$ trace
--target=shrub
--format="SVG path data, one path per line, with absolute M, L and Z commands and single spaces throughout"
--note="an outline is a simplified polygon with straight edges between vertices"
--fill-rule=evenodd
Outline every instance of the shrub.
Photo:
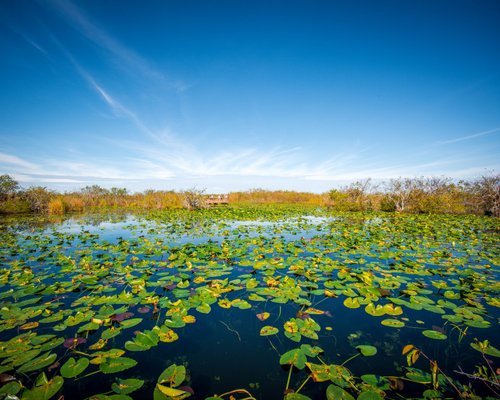
M 47 211 L 49 214 L 54 215 L 61 215 L 65 213 L 66 211 L 66 205 L 62 199 L 60 198 L 53 198 L 48 202 Z

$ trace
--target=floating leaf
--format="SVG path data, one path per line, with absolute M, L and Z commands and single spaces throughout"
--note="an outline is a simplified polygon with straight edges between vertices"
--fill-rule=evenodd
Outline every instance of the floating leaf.
M 257 318 L 261 321 L 264 321 L 269 318 L 270 314 L 271 313 L 265 312 L 257 314 L 256 313 Z
M 267 336 L 276 334 L 279 332 L 278 328 L 271 326 L 264 326 L 260 331 L 260 336 Z
M 39 322 L 30 322 L 25 324 L 24 324 L 19 327 L 19 329 L 24 330 L 28 330 L 33 329 L 39 326 Z
M 210 313 L 211 309 L 210 305 L 205 303 L 204 303 L 197 307 L 196 306 L 196 310 L 201 313 L 206 314 Z
M 141 318 L 130 318 L 132 319 L 127 319 L 121 322 L 120 323 L 121 327 L 124 328 L 130 328 L 135 326 L 141 323 L 143 319 Z
M 332 384 L 327 387 L 326 394 L 326 396 L 327 400 L 355 400 L 353 399 L 355 398 L 342 388 Z
M 307 396 L 303 395 L 299 393 L 289 393 L 285 395 L 285 400 L 311 400 L 311 398 Z
M 360 307 L 360 303 L 358 298 L 347 297 L 344 301 L 343 303 L 345 307 L 353 309 L 358 308 Z
M 400 328 L 405 326 L 405 323 L 402 321 L 395 319 L 385 319 L 381 321 L 381 323 L 382 325 L 395 328 Z
M 182 390 L 165 386 L 158 383 L 156 386 L 160 391 L 162 393 L 166 395 L 167 396 L 172 397 L 178 399 L 182 396 L 190 395 L 190 393 Z
M 379 305 L 380 304 L 375 305 L 374 303 L 369 303 L 365 308 L 365 312 L 373 316 L 383 316 L 385 313 L 386 315 L 386 310 L 385 306 Z
M 86 358 L 79 358 L 77 362 L 74 358 L 70 358 L 65 364 L 63 364 L 60 370 L 61 375 L 65 378 L 73 378 L 80 374 L 87 368 L 89 364 L 89 360 Z
M 182 320 L 186 323 L 194 323 L 196 322 L 196 318 L 194 316 L 190 315 L 186 315 L 182 317 Z
M 433 330 L 425 330 L 421 332 L 425 336 L 432 339 L 439 340 L 443 340 L 447 339 L 447 336 L 444 334 L 440 332 Z
M 117 358 L 107 358 L 104 362 L 99 365 L 99 369 L 106 374 L 114 373 L 123 371 L 133 367 L 137 365 L 137 361 L 130 358 L 124 357 L 119 357 Z
M 301 351 L 307 356 L 311 357 L 315 357 L 324 352 L 325 351 L 321 348 L 317 346 L 314 346 L 314 347 L 308 344 L 302 344 L 300 347 Z
M 158 379 L 158 383 L 163 384 L 167 383 L 171 386 L 175 386 L 176 387 L 180 385 L 184 381 L 186 377 L 186 368 L 182 365 L 172 364 L 163 371 L 160 375 Z
M 357 400 L 383 400 L 383 397 L 377 392 L 373 390 L 366 390 L 364 391 L 358 395 Z
M 363 356 L 367 356 L 366 357 L 375 355 L 377 352 L 377 348 L 373 346 L 369 345 L 359 345 L 355 347 L 358 349 Z
M 136 379 L 130 378 L 132 379 L 117 379 L 119 380 L 111 385 L 112 389 L 115 393 L 122 394 L 128 394 L 133 392 L 137 390 L 143 386 L 144 384 L 144 380 L 140 379 Z
M 500 357 L 500 350 L 493 346 L 489 344 L 489 341 L 485 340 L 487 341 L 471 343 L 470 346 L 474 349 L 482 353 L 495 357 Z
M 56 353 L 46 353 L 24 364 L 19 368 L 18 367 L 18 372 L 25 373 L 41 369 L 50 365 L 54 362 L 57 357 Z
M 305 355 L 301 349 L 293 349 L 283 354 L 280 358 L 280 364 L 283 365 L 293 365 L 299 369 L 303 369 L 307 360 Z
M 218 301 L 219 306 L 223 308 L 230 308 L 232 304 L 231 301 L 225 298 Z
M 48 381 L 44 373 L 43 375 L 38 377 L 36 382 L 32 389 L 24 391 L 22 394 L 22 400 L 48 400 L 52 398 L 62 387 L 64 383 L 64 379 L 60 376 L 56 376 L 49 380 Z

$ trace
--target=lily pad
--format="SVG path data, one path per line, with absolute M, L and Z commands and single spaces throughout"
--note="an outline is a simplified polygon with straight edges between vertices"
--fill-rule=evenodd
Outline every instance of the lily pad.
M 65 364 L 63 364 L 60 370 L 61 375 L 65 378 L 73 378 L 77 376 L 83 372 L 87 368 L 89 364 L 89 360 L 86 358 L 79 358 L 77 362 L 74 358 L 70 358 Z
M 373 346 L 369 345 L 359 345 L 355 348 L 358 349 L 362 355 L 366 357 L 370 356 L 374 356 L 377 352 L 377 348 Z
M 60 376 L 56 376 L 49 380 L 48 380 L 46 376 L 42 373 L 37 379 L 33 387 L 29 390 L 25 390 L 22 394 L 22 399 L 31 400 L 48 400 L 52 398 L 62 387 L 64 383 L 64 379 Z
M 474 349 L 482 353 L 495 357 L 500 357 L 500 350 L 493 346 L 492 345 L 491 346 L 487 340 L 485 344 L 485 342 L 481 342 L 471 343 L 470 346 Z
M 326 396 L 327 400 L 355 400 L 353 396 L 343 389 L 338 386 L 332 384 L 327 387 L 326 394 Z
M 264 326 L 260 331 L 260 336 L 268 336 L 277 334 L 279 331 L 279 329 L 275 327 L 271 326 Z
M 299 369 L 303 369 L 307 360 L 305 355 L 301 349 L 293 349 L 283 354 L 280 358 L 280 364 L 283 365 L 292 365 L 298 368 Z
M 395 328 L 400 328 L 405 326 L 405 324 L 403 321 L 395 319 L 385 319 L 381 321 L 381 323 L 382 325 Z
M 421 333 L 425 336 L 431 339 L 440 340 L 446 340 L 447 338 L 447 336 L 443 333 L 439 332 L 435 330 L 425 330 Z
M 132 379 L 118 379 L 118 381 L 113 383 L 111 387 L 114 392 L 120 394 L 128 394 L 133 392 L 141 388 L 144 384 L 144 380 L 131 378 Z
M 24 364 L 19 368 L 18 367 L 18 372 L 26 373 L 44 368 L 52 364 L 56 360 L 57 356 L 55 353 L 46 353 Z
M 99 369 L 105 374 L 120 372 L 128 369 L 133 367 L 137 365 L 137 361 L 133 359 L 125 357 L 119 357 L 117 358 L 107 358 L 104 362 L 99 365 Z

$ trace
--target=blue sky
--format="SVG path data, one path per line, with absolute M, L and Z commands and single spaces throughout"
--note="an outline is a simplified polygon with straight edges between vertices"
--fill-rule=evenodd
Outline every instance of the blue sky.
M 90 184 L 125 187 L 131 190 L 204 188 L 211 193 L 255 188 L 322 191 L 366 177 L 381 180 L 404 176 L 444 176 L 469 179 L 500 167 L 500 1 L 415 0 L 345 1 L 131 1 L 3 0 L 0 7 L 0 173 L 10 174 L 24 186 L 39 185 L 63 191 L 77 189 Z

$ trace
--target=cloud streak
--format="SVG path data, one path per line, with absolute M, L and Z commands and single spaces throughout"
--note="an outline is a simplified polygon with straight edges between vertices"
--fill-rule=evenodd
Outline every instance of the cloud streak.
M 74 27 L 85 37 L 104 50 L 115 59 L 116 64 L 127 69 L 133 74 L 137 72 L 142 76 L 157 82 L 164 82 L 177 91 L 182 93 L 187 87 L 184 83 L 168 79 L 163 72 L 154 67 L 151 63 L 136 52 L 125 46 L 91 21 L 82 10 L 70 1 L 60 0 L 52 0 L 53 8 L 61 14 L 68 24 Z
M 19 167 L 29 170 L 36 170 L 38 167 L 34 164 L 18 157 L 17 156 L 5 153 L 0 153 L 0 164 L 6 164 L 10 166 Z
M 444 141 L 440 141 L 436 143 L 439 145 L 442 145 L 451 144 L 464 141 L 473 139 L 500 132 L 500 127 L 491 130 L 485 131 L 470 135 Z

